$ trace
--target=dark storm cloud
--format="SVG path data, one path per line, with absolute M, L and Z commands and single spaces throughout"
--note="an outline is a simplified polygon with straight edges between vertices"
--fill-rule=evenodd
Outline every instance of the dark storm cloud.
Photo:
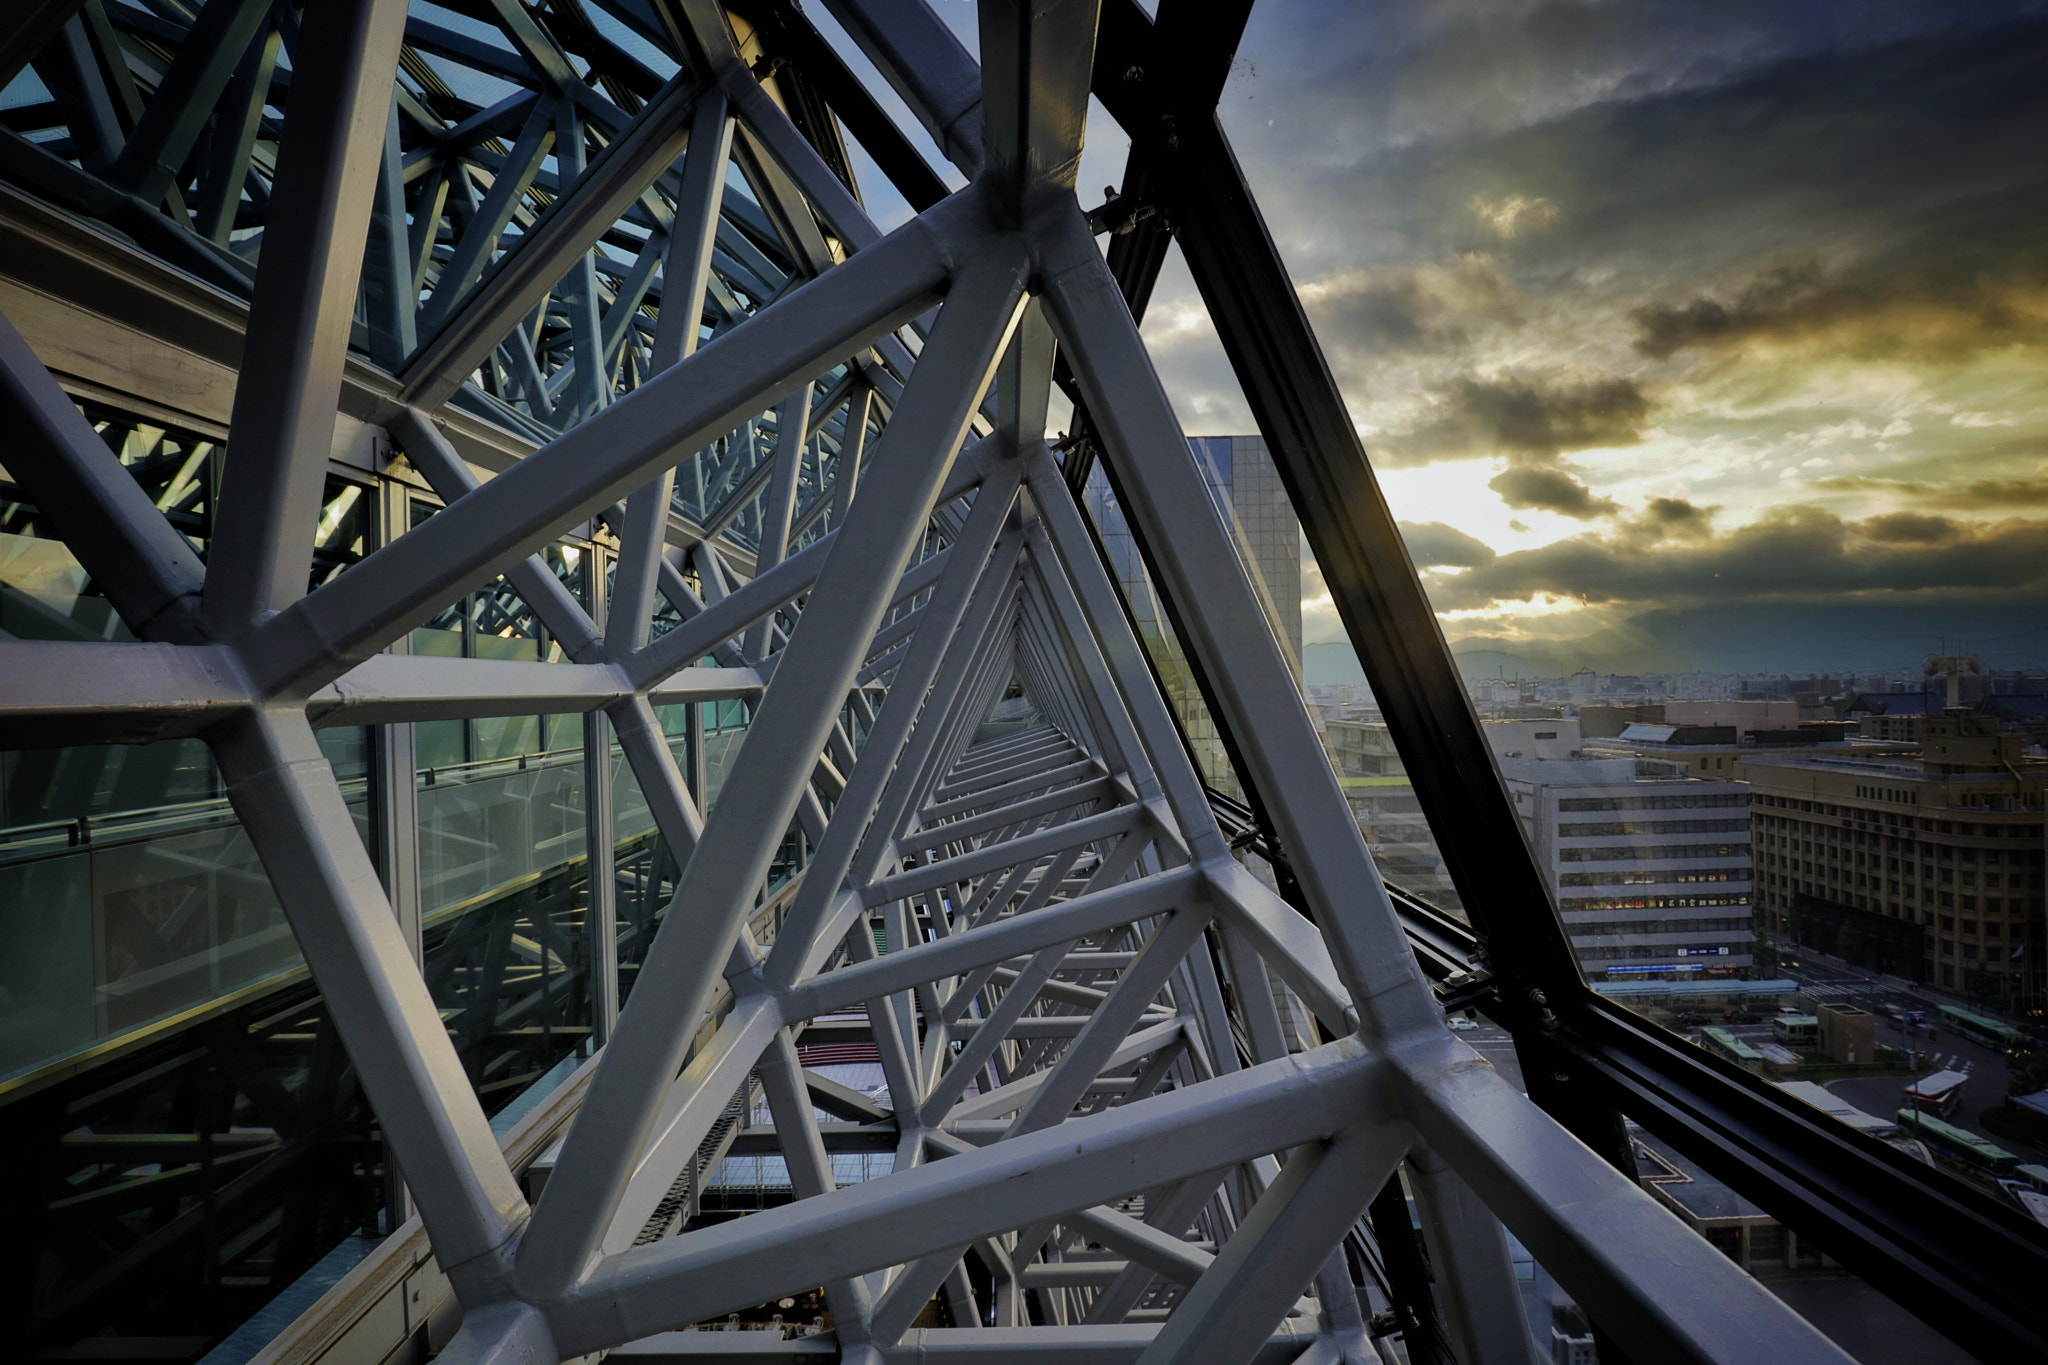
M 1728 350 L 1756 340 L 1798 344 L 1804 349 L 1866 356 L 1957 360 L 1990 348 L 2048 343 L 2048 250 L 2035 238 L 1974 269 L 1949 259 L 1934 267 L 1917 260 L 1923 252 L 1955 254 L 1952 242 L 1923 238 L 1836 278 L 1824 277 L 1818 266 L 1776 267 L 1755 278 L 1728 300 L 1702 294 L 1678 305 L 1653 304 L 1631 310 L 1637 351 L 1661 361 L 1689 349 Z M 2036 221 L 2048 205 L 2048 192 L 2033 207 L 2007 206 Z
M 2048 451 L 2019 448 L 2040 439 L 2048 306 L 2048 6 L 1927 0 L 1605 0 L 1595 3 L 1388 0 L 1370 5 L 1303 2 L 1255 10 L 1246 53 L 1261 77 L 1235 80 L 1224 118 L 1298 280 L 1370 280 L 1345 307 L 1304 295 L 1376 460 L 1391 467 L 1487 457 L 1504 501 L 1593 523 L 1569 540 L 1427 575 L 1441 609 L 1525 601 L 1538 594 L 1637 606 L 1895 598 L 1906 603 L 2048 597 L 2048 531 L 2038 522 L 2048 501 Z M 1486 254 L 1510 303 L 1488 316 L 1434 305 L 1401 272 L 1464 253 Z M 1609 486 L 1619 460 L 1602 456 L 1591 487 L 1573 452 L 1631 446 L 1655 432 L 1658 452 L 1683 447 L 1672 468 L 1704 497 L 1642 501 L 1648 466 Z M 1756 520 L 1756 505 L 1824 496 L 1850 510 L 1793 506 Z M 1823 424 L 1868 433 L 1823 440 Z
M 1491 439 L 1499 450 L 1515 456 L 1552 457 L 1565 451 L 1636 443 L 1650 407 L 1635 383 L 1615 377 L 1578 384 L 1541 385 L 1508 378 L 1492 381 L 1462 380 L 1456 388 L 1452 402 L 1461 419 Z
M 2048 506 L 2048 472 L 2024 477 L 2004 479 L 1974 479 L 1952 483 L 1867 476 L 1841 476 L 1812 480 L 1809 486 L 1825 492 L 1883 494 L 1956 509 L 1991 510 Z
M 1703 345 L 1722 345 L 1762 332 L 1783 328 L 1791 316 L 1812 304 L 1819 282 L 1819 267 L 1809 263 L 1801 267 L 1778 267 L 1753 280 L 1730 302 L 1702 296 L 1678 306 L 1646 306 L 1633 310 L 1630 316 L 1636 327 L 1635 349 L 1654 358 L 1665 359 L 1686 348 Z
M 1638 443 L 1650 413 L 1650 402 L 1632 380 L 1608 378 L 1580 382 L 1535 380 L 1504 374 L 1489 379 L 1459 378 L 1437 395 L 1436 415 L 1413 433 L 1388 439 L 1391 450 L 1406 463 L 1422 463 L 1431 459 L 1502 455 L 1519 465 L 1550 465 L 1564 452 Z
M 1948 531 L 1932 540 L 1934 517 L 1918 525 L 1892 517 L 1851 524 L 1820 508 L 1794 505 L 1758 522 L 1693 545 L 1648 547 L 1626 535 L 1584 535 L 1531 550 L 1506 554 L 1460 575 L 1434 577 L 1431 594 L 1440 609 L 1530 599 L 1539 593 L 1593 604 L 1726 602 L 1830 594 L 1852 597 L 1965 589 L 1987 592 L 2038 591 L 2048 584 L 2048 523 L 1948 524 Z
M 1582 520 L 1614 513 L 1619 508 L 1612 500 L 1595 496 L 1587 486 L 1574 475 L 1558 468 L 1538 465 L 1512 466 L 1491 480 L 1488 485 L 1510 507 L 1539 509 Z
M 1485 252 L 1460 253 L 1443 260 L 1371 270 L 1346 270 L 1300 287 L 1299 293 L 1321 340 L 1339 359 L 1368 360 L 1395 351 L 1442 351 L 1465 345 L 1474 325 L 1512 318 L 1515 296 L 1494 258 Z
M 1869 252 L 1922 213 L 2040 180 L 2037 155 L 2048 92 L 2040 79 L 2043 27 L 2039 5 L 1808 0 L 1804 3 L 1413 3 L 1291 6 L 1254 19 L 1246 50 L 1261 77 L 1239 81 L 1227 116 L 1253 178 L 1270 173 L 1293 206 L 1277 226 L 1296 268 L 1309 278 L 1353 262 L 1433 255 L 1447 243 L 1497 240 L 1473 214 L 1473 201 L 1545 200 L 1562 210 L 1557 228 L 1514 244 L 1515 254 L 1535 263 L 1613 265 L 1617 250 L 1694 289 L 1662 301 L 1677 308 L 1700 294 L 1728 303 L 1699 284 L 1763 273 L 1773 253 Z
M 1862 534 L 1872 540 L 1888 544 L 1925 545 L 1945 544 L 1963 533 L 1956 523 L 1944 517 L 1908 512 L 1895 512 L 1866 519 L 1859 526 Z
M 1630 530 L 1639 537 L 1653 542 L 1668 539 L 1697 540 L 1713 534 L 1712 519 L 1719 506 L 1699 506 L 1684 498 L 1656 497 L 1650 500 L 1642 513 L 1630 521 Z
M 1399 529 L 1412 561 L 1419 567 L 1453 566 L 1474 567 L 1492 563 L 1497 553 L 1482 541 L 1442 522 L 1418 523 L 1402 522 Z

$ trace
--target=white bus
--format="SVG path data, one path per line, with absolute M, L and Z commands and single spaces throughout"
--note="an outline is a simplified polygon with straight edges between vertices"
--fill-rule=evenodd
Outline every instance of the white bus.
M 1904 1090 L 1905 1098 L 1912 1107 L 1944 1118 L 1952 1114 L 1961 1101 L 1968 1081 L 1966 1073 L 1945 1070 L 1922 1078 Z

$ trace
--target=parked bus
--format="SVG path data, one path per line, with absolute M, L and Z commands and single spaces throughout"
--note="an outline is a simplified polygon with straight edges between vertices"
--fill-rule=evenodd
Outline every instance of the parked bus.
M 2032 1163 L 2019 1165 L 2014 1172 L 2015 1178 L 2025 1182 L 2038 1192 L 2048 1196 L 2048 1167 Z
M 1889 1140 L 1901 1136 L 1897 1124 L 1856 1108 L 1819 1084 L 1802 1081 L 1779 1081 L 1773 1083 L 1779 1089 L 1845 1124 L 1879 1140 Z
M 1897 1119 L 1901 1127 L 1926 1143 L 1941 1159 L 1970 1173 L 1994 1180 L 2012 1175 L 2020 1163 L 2018 1156 L 1967 1131 L 1910 1107 L 1898 1110 Z
M 2033 1046 L 2031 1038 L 2020 1030 L 2004 1023 L 1951 1006 L 1941 1006 L 1937 1012 L 1941 1024 L 1955 1033 L 1978 1043 L 2006 1052 L 2030 1050 Z
M 1716 1027 L 1708 1027 L 1702 1030 L 1702 1044 L 1705 1050 L 1731 1061 L 1746 1070 L 1760 1075 L 1763 1071 L 1764 1059 L 1759 1053 L 1724 1029 Z
M 1916 1109 L 1945 1118 L 1953 1113 L 1963 1096 L 1968 1080 L 1966 1073 L 1954 1071 L 1941 1071 L 1922 1078 L 1907 1087 L 1904 1093 L 1909 1104 Z
M 1794 1014 L 1777 1016 L 1772 1022 L 1774 1038 L 1780 1043 L 1794 1048 L 1813 1048 L 1819 1045 L 1818 1017 L 1813 1015 Z
M 1999 1184 L 2027 1214 L 2044 1227 L 2048 1227 L 2048 1194 L 2043 1194 L 2023 1180 L 1999 1180 Z

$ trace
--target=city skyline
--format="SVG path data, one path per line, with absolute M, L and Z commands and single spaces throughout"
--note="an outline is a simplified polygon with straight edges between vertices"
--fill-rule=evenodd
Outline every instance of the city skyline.
M 2035 79 L 2048 30 L 2023 7 L 1847 6 L 1722 7 L 1474 5 L 1330 7 L 1313 22 L 1256 13 L 1221 108 L 1453 644 L 1482 637 L 1512 647 L 1597 639 L 1593 652 L 1653 667 L 1689 629 L 1654 614 L 1766 606 L 1789 641 L 1848 602 L 1866 612 L 1863 635 L 1913 636 L 1938 619 L 1982 637 L 2006 621 L 2003 649 L 2048 657 L 2048 366 L 2048 254 L 2033 228 L 2048 200 L 2048 177 L 2025 150 L 2048 134 L 2048 94 Z M 1255 431 L 1177 251 L 1154 295 L 1144 328 L 1191 434 Z M 1310 644 L 1343 638 L 1311 565 L 1304 583 L 1304 636 Z M 1120 143 L 1092 140 L 1087 171 L 1121 168 Z

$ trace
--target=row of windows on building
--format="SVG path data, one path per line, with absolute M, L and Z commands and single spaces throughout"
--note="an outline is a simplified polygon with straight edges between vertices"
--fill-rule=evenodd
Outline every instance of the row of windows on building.
M 1893 812 L 1879 812 L 1835 804 L 1761 794 L 1754 797 L 1754 804 L 1845 819 L 1854 819 L 1883 824 L 1888 827 L 1913 828 L 1916 823 L 1915 816 Z M 1917 828 L 1924 832 L 1990 839 L 2003 838 L 2040 840 L 2043 828 L 2038 822 L 2006 823 L 1941 820 L 1923 817 L 1917 820 Z
M 1964 942 L 1959 945 L 1950 939 L 1941 942 L 1941 956 L 1946 959 L 1955 959 L 1959 946 L 1964 960 L 2003 960 L 2009 955 L 2014 959 L 2024 956 L 2025 945 L 2023 941 L 2013 943 L 2009 949 L 2004 945 L 1992 944 L 1982 945 L 1972 942 Z
M 1836 878 L 1847 872 L 1856 873 L 1858 885 L 1878 885 L 1884 873 L 1892 877 L 1893 894 L 1898 894 L 1898 878 L 1949 887 L 1981 888 L 1985 890 L 2022 890 L 2042 887 L 2042 874 L 2015 870 L 2006 872 L 1965 868 L 1960 871 L 1948 865 L 1887 858 L 1856 854 L 1853 863 L 1848 857 L 1834 858 L 1823 852 L 1815 858 L 1797 856 L 1800 852 L 1813 853 L 1810 843 L 1803 850 L 1794 848 L 1782 853 L 1767 848 L 1759 855 L 1762 866 L 1782 868 L 1795 873 Z
M 1667 810 L 1702 808 L 1730 808 L 1747 806 L 1748 793 L 1701 794 L 1560 798 L 1557 808 L 1562 812 Z
M 2014 896 L 1990 897 L 1910 885 L 1876 876 L 1805 864 L 1805 875 L 1815 880 L 1806 881 L 1790 872 L 1765 871 L 1764 885 L 1845 900 L 1859 908 L 1876 910 L 1880 907 L 1865 902 L 1881 896 L 1891 898 L 1885 914 L 1911 919 L 1918 915 L 1928 924 L 1934 923 L 1933 907 L 1989 915 L 2041 913 L 2044 904 L 2041 897 Z M 1868 896 L 1853 896 L 1848 893 L 1859 890 L 1869 892 Z
M 1559 886 L 1634 885 L 1724 882 L 1749 882 L 1752 875 L 1749 868 L 1721 868 L 1715 869 L 1676 871 L 1672 870 L 1584 872 L 1560 873 Z
M 1621 845 L 1561 847 L 1557 854 L 1559 862 L 1596 862 L 1744 856 L 1748 850 L 1745 844 L 1722 843 L 1717 844 L 1667 845 Z
M 1751 920 L 1745 916 L 1738 918 L 1663 919 L 1590 923 L 1575 923 L 1568 926 L 1568 934 L 1574 938 L 1601 937 L 1619 935 L 1639 936 L 1657 934 L 1690 933 L 1743 932 L 1751 928 Z
M 1627 945 L 1623 946 L 1578 946 L 1577 953 L 1582 962 L 1652 959 L 1697 956 L 1731 956 L 1728 945 L 1712 945 L 1676 948 L 1666 945 Z M 1746 947 L 1735 950 L 1746 953 Z
M 1632 909 L 1658 909 L 1719 906 L 1747 906 L 1751 898 L 1745 893 L 1732 894 L 1671 896 L 1642 895 L 1623 897 L 1565 898 L 1560 901 L 1560 910 L 1567 912 L 1606 911 Z
M 1583 823 L 1559 824 L 1557 831 L 1559 837 L 1634 837 L 1692 833 L 1741 833 L 1750 829 L 1747 819 L 1696 819 L 1663 821 Z
M 1829 849 L 1881 851 L 1911 860 L 1916 858 L 1933 863 L 1956 863 L 1968 867 L 2041 866 L 2042 850 L 1983 848 L 1916 840 L 1912 837 L 1760 815 L 1755 820 L 1758 836 L 1752 841 L 1766 848 L 1779 847 L 1834 856 Z M 1859 863 L 1865 854 L 1855 854 Z

